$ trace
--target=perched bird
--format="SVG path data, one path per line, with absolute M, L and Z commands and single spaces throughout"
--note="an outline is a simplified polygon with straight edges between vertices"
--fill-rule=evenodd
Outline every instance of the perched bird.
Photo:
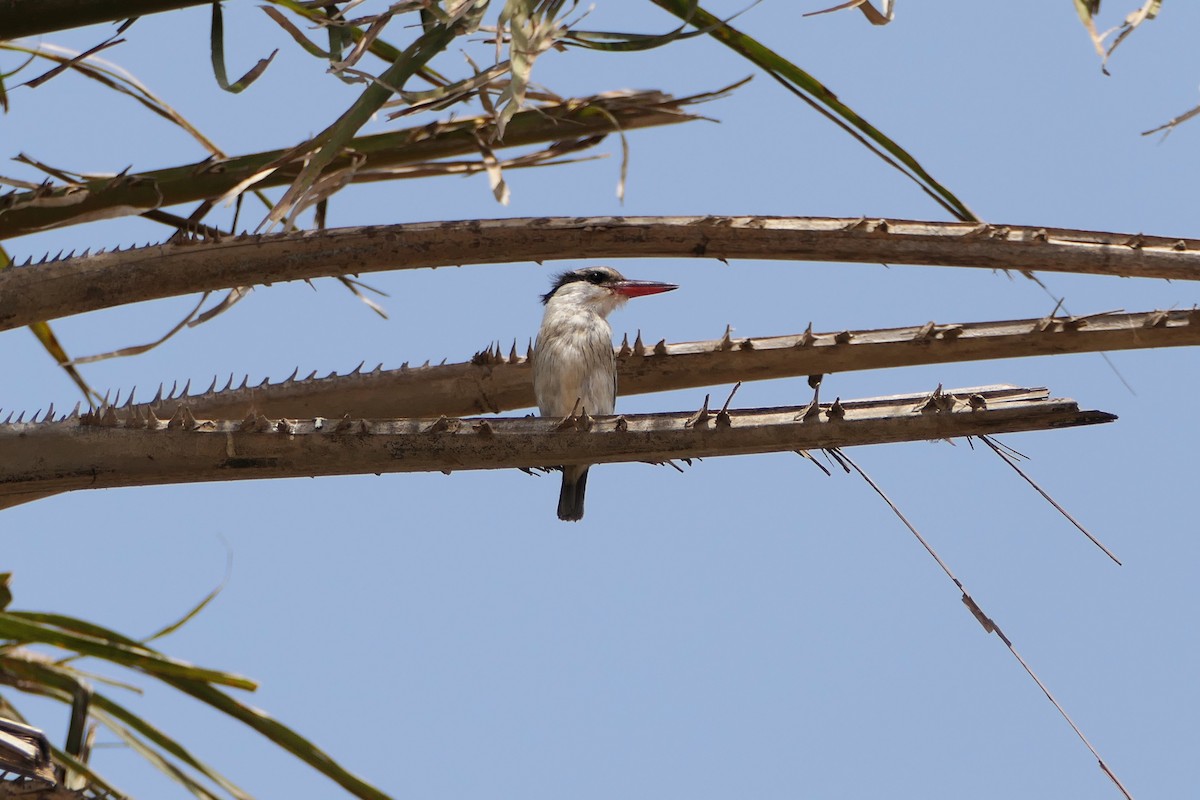
M 659 282 L 627 280 L 615 269 L 598 265 L 557 275 L 552 290 L 542 297 L 545 311 L 533 353 L 533 367 L 535 396 L 542 416 L 565 417 L 573 414 L 608 415 L 614 413 L 617 388 L 617 379 L 611 329 L 606 317 L 630 298 L 675 290 L 678 286 Z M 565 465 L 558 505 L 558 518 L 565 521 L 577 521 L 583 517 L 586 482 L 589 465 Z

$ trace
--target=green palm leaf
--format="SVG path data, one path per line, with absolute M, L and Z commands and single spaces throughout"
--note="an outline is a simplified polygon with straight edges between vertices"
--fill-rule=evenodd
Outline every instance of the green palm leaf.
M 218 685 L 252 689 L 256 686 L 247 678 L 202 668 L 165 656 L 133 639 L 99 625 L 63 615 L 35 612 L 0 611 L 0 640 L 23 644 L 42 644 L 64 648 L 144 672 L 245 724 L 330 778 L 355 796 L 372 800 L 387 800 L 385 794 L 343 768 L 327 753 L 305 737 L 260 710 L 244 704 L 220 689 Z M 220 785 L 232 794 L 240 791 L 192 756 L 182 746 L 106 697 L 92 694 L 90 701 L 103 713 L 124 724 L 152 744 Z M 26 681 L 58 693 L 55 698 L 72 703 L 78 679 L 63 667 L 31 666 L 30 660 L 0 649 L 0 678 L 8 677 L 10 683 L 24 676 Z M 41 680 L 28 681 L 35 673 Z M 63 761 L 73 770 L 73 762 Z

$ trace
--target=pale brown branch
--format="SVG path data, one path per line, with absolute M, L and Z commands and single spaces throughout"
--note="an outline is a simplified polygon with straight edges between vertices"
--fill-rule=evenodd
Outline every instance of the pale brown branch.
M 326 475 L 544 467 L 557 464 L 656 461 L 839 447 L 1068 427 L 1113 421 L 1114 416 L 1100 411 L 1081 411 L 1073 400 L 1051 398 L 1046 390 L 985 386 L 940 394 L 944 401 L 933 407 L 927 395 L 906 395 L 841 402 L 808 419 L 797 420 L 798 407 L 730 411 L 697 421 L 693 412 L 586 418 L 564 427 L 560 420 L 530 417 L 477 419 L 272 419 L 253 413 L 243 420 L 199 420 L 184 407 L 169 422 L 111 408 L 58 421 L 0 424 L 0 507 L 75 489 Z
M 584 258 L 689 257 L 880 263 L 1080 273 L 1189 280 L 1200 279 L 1200 240 L 1062 229 L 933 222 L 829 218 L 724 217 L 676 217 L 529 218 L 420 223 L 240 237 L 218 242 L 166 244 L 77 257 L 0 271 L 0 330 L 123 304 L 228 287 L 398 269 Z
M 1190 310 L 1108 314 L 1083 318 L 1061 317 L 995 322 L 936 324 L 896 328 L 753 338 L 726 338 L 653 347 L 623 345 L 617 352 L 620 394 L 629 395 L 710 386 L 734 382 L 961 361 L 1163 347 L 1200 345 L 1200 312 Z M 183 402 L 198 416 L 239 420 L 253 408 L 272 417 L 338 416 L 347 412 L 369 418 L 465 415 L 529 408 L 535 405 L 529 363 L 514 346 L 506 352 L 496 349 L 482 351 L 468 362 L 333 375 L 297 379 L 295 375 L 278 383 L 234 386 L 232 375 L 223 390 L 216 383 L 201 395 L 160 388 L 157 399 L 137 405 L 142 413 L 153 410 L 161 417 L 172 416 Z

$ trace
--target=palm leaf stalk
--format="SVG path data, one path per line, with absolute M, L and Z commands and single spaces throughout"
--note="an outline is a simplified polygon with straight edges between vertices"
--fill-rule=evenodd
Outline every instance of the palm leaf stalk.
M 72 185 L 46 184 L 32 191 L 15 191 L 0 197 L 0 240 L 99 218 L 133 214 L 193 201 L 220 198 L 250 181 L 288 151 L 275 150 L 222 159 L 216 159 L 159 170 L 84 180 Z M 584 140 L 618 131 L 685 122 L 699 118 L 682 110 L 688 105 L 717 96 L 708 94 L 678 99 L 656 92 L 638 92 L 562 100 L 519 112 L 509 121 L 503 142 L 495 144 L 507 148 L 568 140 Z M 351 181 L 378 180 L 380 171 L 392 167 L 425 163 L 453 157 L 479 154 L 479 137 L 488 138 L 496 128 L 492 115 L 485 115 L 350 139 L 346 151 L 329 162 L 328 170 L 356 168 Z M 256 189 L 291 184 L 303 168 L 299 159 L 254 182 Z M 394 177 L 408 177 L 402 171 Z

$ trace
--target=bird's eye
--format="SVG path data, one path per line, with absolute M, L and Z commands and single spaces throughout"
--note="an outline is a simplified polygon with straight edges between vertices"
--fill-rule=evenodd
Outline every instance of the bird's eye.
M 606 279 L 606 275 L 602 272 L 598 271 L 590 271 L 586 276 L 586 280 L 590 283 L 598 285 L 604 283 Z

